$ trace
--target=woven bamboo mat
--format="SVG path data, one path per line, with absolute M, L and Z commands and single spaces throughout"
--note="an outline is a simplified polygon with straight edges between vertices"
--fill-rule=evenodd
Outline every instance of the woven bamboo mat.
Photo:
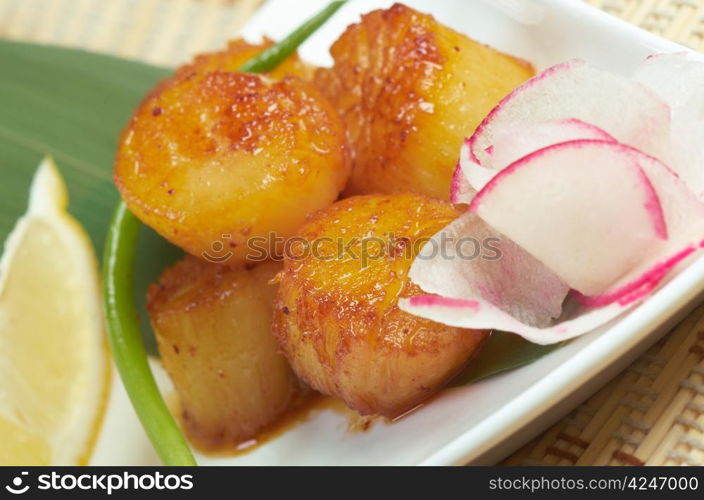
M 508 459 L 509 464 L 619 465 L 630 464 L 669 465 L 704 464 L 704 304 L 632 365 L 564 419 Z M 0 0 L 0 37 L 78 47 L 158 64 L 172 66 L 188 59 L 195 53 L 223 46 L 225 41 L 233 36 L 263 0 Z M 704 0 L 586 0 L 592 4 L 637 25 L 700 51 L 704 51 Z
M 0 0 L 0 37 L 83 48 L 91 51 L 102 52 L 165 66 L 173 66 L 190 59 L 196 53 L 223 47 L 227 40 L 237 35 L 238 31 L 263 0 Z
M 704 1 L 700 0 L 587 0 L 587 2 L 625 20 L 654 33 L 700 51 L 704 51 Z

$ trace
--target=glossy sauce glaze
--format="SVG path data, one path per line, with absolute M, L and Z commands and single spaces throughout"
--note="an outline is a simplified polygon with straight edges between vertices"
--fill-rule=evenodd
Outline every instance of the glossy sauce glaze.
M 276 439 L 299 425 L 308 421 L 318 413 L 324 411 L 333 412 L 348 420 L 347 431 L 351 433 L 368 431 L 380 417 L 361 416 L 346 406 L 340 399 L 329 397 L 310 390 L 306 395 L 301 396 L 294 402 L 289 410 L 283 414 L 274 422 L 260 431 L 255 438 L 245 441 L 234 447 L 213 445 L 207 447 L 191 441 L 191 445 L 195 447 L 199 452 L 210 457 L 231 457 L 247 454 Z M 173 392 L 167 398 L 167 404 L 183 428 L 183 414 L 177 393 Z

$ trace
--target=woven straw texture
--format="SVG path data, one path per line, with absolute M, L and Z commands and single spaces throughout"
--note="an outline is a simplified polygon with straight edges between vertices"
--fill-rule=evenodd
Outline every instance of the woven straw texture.
M 0 0 L 0 37 L 81 48 L 165 66 L 173 66 L 190 59 L 196 53 L 219 48 L 230 38 L 235 37 L 239 30 L 263 0 Z
M 668 465 L 704 464 L 704 304 L 626 370 L 568 416 L 507 460 L 508 464 L 621 465 L 629 464 Z M 0 37 L 78 47 L 162 65 L 172 66 L 188 59 L 195 53 L 219 47 L 233 36 L 263 0 L 0 0 Z M 591 4 L 653 32 L 704 52 L 704 0 L 586 0 Z
M 700 51 L 704 51 L 704 1 L 700 0 L 587 0 L 587 2 L 614 15 L 654 33 Z

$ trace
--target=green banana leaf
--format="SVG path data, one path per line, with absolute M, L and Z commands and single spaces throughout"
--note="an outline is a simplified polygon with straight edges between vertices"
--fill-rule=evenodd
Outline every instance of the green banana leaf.
M 112 162 L 120 132 L 137 104 L 155 83 L 169 74 L 171 70 L 78 50 L 4 41 L 0 41 L 0 239 L 4 241 L 17 219 L 26 209 L 28 189 L 33 173 L 41 158 L 48 153 L 54 157 L 68 185 L 70 197 L 69 211 L 86 227 L 98 254 L 102 255 L 107 226 L 118 196 L 111 179 Z M 459 377 L 456 383 L 469 383 L 530 362 L 555 348 L 535 345 L 511 334 L 494 333 L 471 368 Z M 155 280 L 162 270 L 180 257 L 182 252 L 145 227 L 140 238 L 135 284 L 145 339 L 150 351 L 155 354 L 153 337 L 144 308 L 144 299 L 147 286 Z
M 565 344 L 565 342 L 549 345 L 540 345 L 529 342 L 517 335 L 508 332 L 494 331 L 490 335 L 476 357 L 465 370 L 452 380 L 451 386 L 458 386 L 470 384 L 497 374 L 514 369 L 527 364 L 551 352 Z
M 85 227 L 96 249 L 97 255 L 102 255 L 106 232 L 118 195 L 112 181 L 112 163 L 119 135 L 135 107 L 150 88 L 159 80 L 170 74 L 170 70 L 84 51 L 30 44 L 0 41 L 0 242 L 4 240 L 26 208 L 29 185 L 35 170 L 42 157 L 49 153 L 55 159 L 68 186 L 70 199 L 69 210 Z M 148 228 L 144 228 L 140 238 L 135 286 L 142 312 L 147 285 L 154 281 L 162 269 L 179 258 L 183 254 Z M 152 353 L 157 352 L 146 314 L 142 314 L 141 318 L 147 346 Z

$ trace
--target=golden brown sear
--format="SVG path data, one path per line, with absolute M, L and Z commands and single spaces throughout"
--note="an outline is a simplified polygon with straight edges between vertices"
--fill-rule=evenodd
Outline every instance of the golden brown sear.
M 276 82 L 264 76 L 217 70 L 206 74 L 187 70 L 160 84 L 140 105 L 121 136 L 114 173 L 115 182 L 125 202 L 137 217 L 170 241 L 195 256 L 236 266 L 248 257 L 247 239 L 252 238 L 270 240 L 273 233 L 283 238 L 292 235 L 308 214 L 333 202 L 344 186 L 349 174 L 349 161 L 343 124 L 335 109 L 311 84 L 291 75 Z M 211 60 L 193 63 L 210 67 Z
M 412 191 L 447 200 L 452 175 L 463 139 L 470 135 L 483 118 L 504 95 L 534 74 L 530 65 L 475 41 L 437 22 L 432 16 L 420 13 L 401 4 L 396 4 L 388 10 L 377 10 L 362 16 L 361 23 L 351 25 L 331 47 L 334 65 L 331 69 L 318 69 L 314 80 L 319 89 L 333 102 L 345 120 L 355 158 L 352 176 L 345 193 L 354 194 Z
M 486 332 L 448 327 L 401 311 L 397 304 L 399 298 L 419 294 L 419 289 L 408 280 L 407 273 L 414 257 L 427 239 L 457 217 L 458 213 L 449 203 L 409 194 L 353 196 L 317 213 L 297 232 L 297 245 L 292 245 L 285 260 L 275 309 L 273 331 L 297 375 L 313 388 L 325 394 L 340 397 L 352 408 L 363 414 L 377 414 L 394 417 L 416 406 L 438 390 L 463 367 L 485 337 Z
M 148 309 L 157 338 L 161 358 L 179 396 L 184 426 L 191 441 L 202 448 L 211 450 L 229 448 L 254 437 L 259 430 L 271 423 L 287 409 L 297 391 L 298 384 L 284 357 L 277 352 L 278 347 L 271 333 L 271 322 L 276 286 L 269 283 L 280 269 L 281 263 L 263 262 L 252 269 L 232 269 L 188 257 L 163 273 L 158 284 L 151 287 L 148 296 Z

